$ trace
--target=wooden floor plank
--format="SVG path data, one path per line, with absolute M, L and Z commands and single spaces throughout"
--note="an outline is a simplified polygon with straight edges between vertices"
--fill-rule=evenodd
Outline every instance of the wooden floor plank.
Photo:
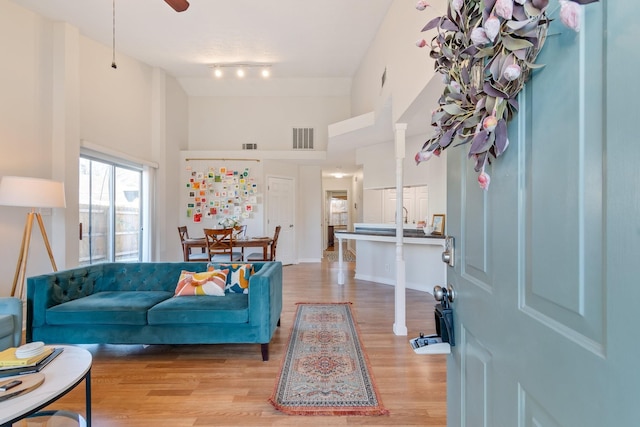
M 284 266 L 284 305 L 281 324 L 270 345 L 270 360 L 262 363 L 259 345 L 187 345 L 181 346 L 159 345 L 152 346 L 84 345 L 93 355 L 92 382 L 94 427 L 217 426 L 316 426 L 321 425 L 414 426 L 446 426 L 446 356 L 415 356 L 407 341 L 421 332 L 433 333 L 433 296 L 407 289 L 407 319 L 408 337 L 396 337 L 392 331 L 394 320 L 394 287 L 353 279 L 354 265 L 350 263 L 345 286 L 337 285 L 337 263 L 324 263 Z M 390 412 L 390 416 L 289 416 L 276 411 L 267 401 L 273 391 L 293 321 L 297 302 L 345 302 L 350 302 L 383 404 Z M 84 386 L 80 386 L 51 407 L 84 413 Z

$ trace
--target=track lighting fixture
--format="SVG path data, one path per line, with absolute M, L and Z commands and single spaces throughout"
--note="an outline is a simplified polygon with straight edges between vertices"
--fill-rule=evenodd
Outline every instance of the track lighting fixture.
M 213 69 L 213 75 L 217 78 L 222 78 L 224 75 L 224 68 L 230 68 L 235 69 L 236 77 L 240 78 L 249 77 L 255 68 L 260 70 L 259 75 L 263 78 L 269 78 L 271 75 L 270 69 L 272 65 L 271 64 L 257 63 L 221 63 L 219 64 L 210 64 L 209 67 Z

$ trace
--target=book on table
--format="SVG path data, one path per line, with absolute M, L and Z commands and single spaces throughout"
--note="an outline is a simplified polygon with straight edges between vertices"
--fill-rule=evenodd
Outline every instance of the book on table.
M 63 352 L 64 348 L 61 347 L 55 348 L 52 347 L 50 352 L 45 352 L 45 357 L 41 359 L 37 362 L 29 365 L 20 365 L 6 366 L 0 367 L 0 378 L 8 377 L 15 375 L 21 375 L 39 372 L 45 367 L 61 353 Z
M 0 352 L 0 368 L 10 367 L 25 366 L 33 366 L 44 359 L 48 356 L 54 351 L 53 347 L 46 347 L 39 353 L 30 357 L 22 358 L 16 356 L 16 351 L 19 349 L 15 347 L 12 347 Z

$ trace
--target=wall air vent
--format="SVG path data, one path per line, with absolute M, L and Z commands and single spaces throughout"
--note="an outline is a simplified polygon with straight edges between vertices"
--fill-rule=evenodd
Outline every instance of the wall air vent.
M 242 145 L 242 149 L 245 150 L 257 150 L 257 143 L 243 143 Z
M 294 150 L 314 150 L 314 128 L 293 128 L 292 141 L 293 142 L 292 146 Z

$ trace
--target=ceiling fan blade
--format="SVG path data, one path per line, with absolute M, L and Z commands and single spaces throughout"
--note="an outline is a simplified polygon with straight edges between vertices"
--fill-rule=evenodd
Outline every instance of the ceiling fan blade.
M 182 12 L 186 10 L 189 6 L 189 2 L 186 0 L 165 0 L 165 2 L 171 6 L 176 12 Z

